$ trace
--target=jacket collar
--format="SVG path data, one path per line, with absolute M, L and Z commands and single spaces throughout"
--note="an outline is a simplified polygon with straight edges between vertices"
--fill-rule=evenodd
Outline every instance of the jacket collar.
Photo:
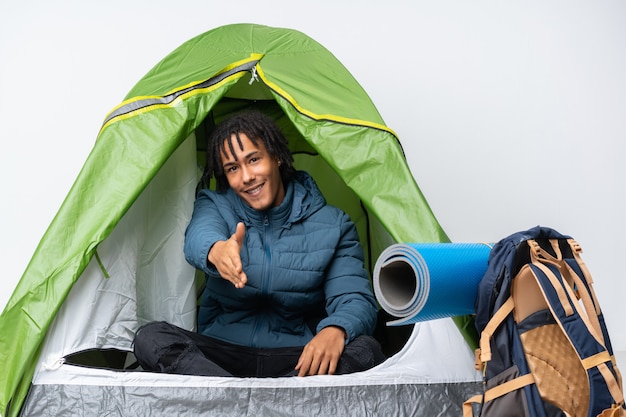
M 286 185 L 285 196 L 281 204 L 266 211 L 258 211 L 245 204 L 242 199 L 238 197 L 232 189 L 227 190 L 228 197 L 233 201 L 238 215 L 249 225 L 262 225 L 267 219 L 275 225 L 278 223 L 283 225 L 283 227 L 289 228 L 292 224 L 305 218 L 326 204 L 326 202 L 324 198 L 312 177 L 307 173 L 303 171 L 298 171 L 296 177 Z

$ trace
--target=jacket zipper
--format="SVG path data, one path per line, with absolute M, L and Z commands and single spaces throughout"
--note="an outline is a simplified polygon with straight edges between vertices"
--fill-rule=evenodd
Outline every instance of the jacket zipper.
M 269 286 L 269 279 L 268 274 L 271 268 L 271 246 L 269 240 L 271 235 L 270 232 L 270 223 L 268 215 L 265 215 L 263 219 L 264 231 L 263 237 L 265 258 L 264 259 L 262 276 L 261 277 L 261 294 L 264 295 L 268 292 Z M 260 321 L 257 316 L 256 324 L 253 332 L 252 343 L 252 347 L 258 347 L 258 335 L 260 327 Z

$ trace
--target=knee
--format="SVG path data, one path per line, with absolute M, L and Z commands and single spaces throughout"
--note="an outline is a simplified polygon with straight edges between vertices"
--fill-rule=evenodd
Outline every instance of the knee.
M 350 343 L 346 347 L 342 356 L 337 373 L 349 373 L 361 371 L 369 369 L 380 364 L 386 360 L 386 358 L 378 341 L 374 337 L 363 335 L 356 338 Z
M 136 332 L 133 342 L 133 349 L 134 353 L 137 358 L 144 358 L 152 356 L 158 348 L 160 344 L 159 341 L 163 340 L 162 335 L 171 331 L 169 323 L 163 322 L 150 322 L 140 327 Z
M 169 326 L 166 322 L 158 322 L 150 322 L 140 327 L 135 333 L 135 343 L 138 341 L 142 342 L 145 340 L 154 339 L 154 336 L 159 334 L 163 332 L 163 330 Z
M 163 362 L 167 362 L 171 360 L 169 356 L 184 348 L 184 341 L 180 331 L 177 327 L 169 323 L 162 321 L 150 322 L 142 326 L 136 331 L 133 343 L 133 352 L 138 363 L 145 370 L 157 372 L 166 372 L 168 364 Z
M 369 352 L 371 355 L 369 359 L 374 363 L 378 364 L 386 359 L 380 344 L 373 336 L 363 335 L 358 337 L 351 343 L 356 351 L 361 352 Z

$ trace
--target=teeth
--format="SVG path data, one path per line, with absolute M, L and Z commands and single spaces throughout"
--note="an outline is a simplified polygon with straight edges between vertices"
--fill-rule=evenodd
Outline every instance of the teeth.
M 253 189 L 246 191 L 247 193 L 252 194 L 258 191 L 262 188 L 262 185 L 260 185 L 258 186 Z

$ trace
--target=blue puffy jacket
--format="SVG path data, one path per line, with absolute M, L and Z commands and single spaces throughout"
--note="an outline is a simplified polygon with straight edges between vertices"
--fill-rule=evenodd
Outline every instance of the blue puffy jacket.
M 194 206 L 194 212 L 186 233 L 184 251 L 188 262 L 206 273 L 206 287 L 202 296 L 198 316 L 198 331 L 203 334 L 235 344 L 259 348 L 303 346 L 322 328 L 333 324 L 343 328 L 348 335 L 347 343 L 360 335 L 372 333 L 376 322 L 377 308 L 363 260 L 363 253 L 355 226 L 346 214 L 338 208 L 328 205 L 313 179 L 306 172 L 299 172 L 297 178 L 287 185 L 285 197 L 281 205 L 261 213 L 248 206 L 230 189 L 221 194 L 207 189 L 200 192 Z M 241 256 L 244 271 L 249 279 L 241 290 L 220 277 L 215 267 L 207 261 L 208 251 L 216 241 L 228 239 L 235 231 L 238 222 L 244 222 L 246 230 Z

